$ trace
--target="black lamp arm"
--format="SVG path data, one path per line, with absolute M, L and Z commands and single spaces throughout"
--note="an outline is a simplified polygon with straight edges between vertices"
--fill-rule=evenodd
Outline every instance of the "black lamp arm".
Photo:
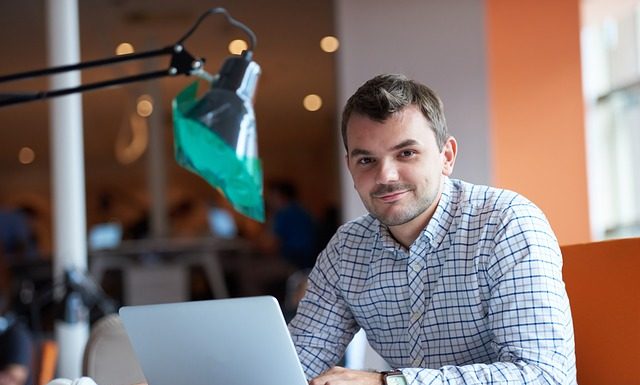
M 249 45 L 248 50 L 252 52 L 255 48 L 257 40 L 255 35 L 253 31 L 244 24 L 235 19 L 229 14 L 225 8 L 220 7 L 216 7 L 208 10 L 204 12 L 186 33 L 178 40 L 176 44 L 183 44 L 186 39 L 190 37 L 192 33 L 196 30 L 200 23 L 207 17 L 212 14 L 223 14 L 226 18 L 229 23 L 238 28 L 242 30 L 248 35 L 249 39 Z
M 179 74 L 190 75 L 197 74 L 211 81 L 211 76 L 203 70 L 204 59 L 196 58 L 185 50 L 183 44 L 186 39 L 190 37 L 204 19 L 211 14 L 224 14 L 230 24 L 243 30 L 249 37 L 249 49 L 243 53 L 244 57 L 250 59 L 256 44 L 255 34 L 247 26 L 232 18 L 224 8 L 217 7 L 210 9 L 203 13 L 189 30 L 173 45 L 161 49 L 112 57 L 108 58 L 37 70 L 2 76 L 0 76 L 0 83 L 73 71 L 93 67 L 103 66 L 127 61 L 143 59 L 171 54 L 171 63 L 169 68 L 161 70 L 87 84 L 61 89 L 26 93 L 0 94 L 0 107 L 75 93 L 113 86 L 117 85 L 167 76 L 174 76 Z
M 23 79 L 50 75 L 88 68 L 102 66 L 122 62 L 143 59 L 170 54 L 172 51 L 172 47 L 166 47 L 161 49 L 150 51 L 123 55 L 102 59 L 84 62 L 68 65 L 59 66 L 2 76 L 0 76 L 0 83 L 8 82 Z
M 62 89 L 19 94 L 0 94 L 0 107 L 15 104 L 71 94 L 128 83 L 181 74 L 189 75 L 203 68 L 204 59 L 196 59 L 180 45 L 171 46 L 156 50 L 132 54 L 122 55 L 109 58 L 67 65 L 32 71 L 0 77 L 0 83 L 23 79 L 49 75 L 94 67 L 109 65 L 122 62 L 143 59 L 171 54 L 171 62 L 170 67 L 166 69 L 103 81 Z

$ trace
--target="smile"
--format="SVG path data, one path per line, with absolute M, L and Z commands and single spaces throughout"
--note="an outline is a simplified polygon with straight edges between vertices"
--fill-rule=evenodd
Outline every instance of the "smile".
M 399 200 L 407 193 L 408 193 L 408 190 L 402 190 L 400 191 L 396 191 L 387 194 L 374 196 L 374 198 L 378 199 L 386 203 L 391 203 L 395 202 Z

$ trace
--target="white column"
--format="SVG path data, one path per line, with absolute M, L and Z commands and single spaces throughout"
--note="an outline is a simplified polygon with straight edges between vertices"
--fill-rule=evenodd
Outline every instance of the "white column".
M 50 116 L 53 207 L 54 265 L 54 281 L 57 285 L 62 282 L 64 269 L 73 268 L 86 272 L 87 264 L 85 193 L 82 115 L 82 100 L 80 94 L 76 94 L 52 99 L 50 103 Z M 55 66 L 80 62 L 78 9 L 77 0 L 46 0 L 47 26 L 48 65 Z M 58 370 L 58 376 L 66 378 L 75 378 L 80 376 L 83 350 L 88 336 L 88 322 L 85 320 L 73 323 L 56 322 L 56 336 L 60 351 Z M 52 77 L 50 84 L 51 89 L 67 88 L 80 85 L 80 73 L 76 71 Z
M 448 126 L 452 134 L 457 138 L 459 151 L 453 176 L 474 183 L 487 184 L 491 181 L 488 101 L 484 2 L 473 0 L 448 1 L 444 0 L 406 0 L 399 2 L 376 0 L 338 0 L 335 4 L 337 34 L 341 41 L 336 64 L 338 73 L 337 102 L 339 114 L 347 99 L 363 82 L 380 73 L 403 73 L 432 87 L 443 100 Z M 353 188 L 353 183 L 344 162 L 344 149 L 340 149 L 343 219 L 352 219 L 366 212 Z
M 165 135 L 165 127 L 163 118 L 165 110 L 162 101 L 162 96 L 158 82 L 149 82 L 148 88 L 153 101 L 153 113 L 148 119 L 149 128 L 148 167 L 148 186 L 151 199 L 150 204 L 150 225 L 151 237 L 155 239 L 164 238 L 169 235 L 169 227 L 166 197 L 166 171 L 165 148 L 166 144 Z

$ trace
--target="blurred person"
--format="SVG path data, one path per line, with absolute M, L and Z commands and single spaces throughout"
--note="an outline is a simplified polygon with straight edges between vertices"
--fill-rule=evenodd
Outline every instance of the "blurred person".
M 339 227 L 341 223 L 340 220 L 340 210 L 338 206 L 332 205 L 326 207 L 321 218 L 318 223 L 317 229 L 316 250 L 317 250 L 316 255 L 324 249 Z
M 244 289 L 244 295 L 271 295 L 277 298 L 284 308 L 287 309 L 287 281 L 291 275 L 298 271 L 307 269 L 313 266 L 317 253 L 316 232 L 316 225 L 314 219 L 298 201 L 296 188 L 291 182 L 282 180 L 275 180 L 266 184 L 265 197 L 267 212 L 267 222 L 263 229 L 262 235 L 253 241 L 258 252 L 248 268 L 243 269 L 241 285 Z
M 298 202 L 297 190 L 291 182 L 285 181 L 275 181 L 269 184 L 267 198 L 267 205 L 271 213 L 270 230 L 274 237 L 276 250 L 286 261 L 297 269 L 308 269 L 314 265 L 317 253 L 317 245 L 316 241 L 317 233 L 316 224 L 313 218 L 305 208 Z
M 0 316 L 0 348 L 0 385 L 26 385 L 29 378 L 33 351 L 31 336 L 27 328 L 23 324 L 4 316 Z
M 33 342 L 31 334 L 27 328 L 16 316 L 11 310 L 11 300 L 13 297 L 10 272 L 6 265 L 0 260 L 0 385 L 26 385 L 30 379 L 33 353 Z
M 30 215 L 32 212 L 19 207 L 15 208 L 3 205 L 0 209 L 0 250 L 9 266 L 14 264 L 32 261 L 38 259 L 37 238 L 31 224 L 31 220 Z

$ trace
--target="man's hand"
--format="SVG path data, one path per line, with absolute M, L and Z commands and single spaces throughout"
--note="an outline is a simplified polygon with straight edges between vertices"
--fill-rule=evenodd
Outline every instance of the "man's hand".
M 312 385 L 383 385 L 383 377 L 381 373 L 366 371 L 361 371 L 348 369 L 341 367 L 333 367 L 319 376 L 313 379 L 308 383 Z

